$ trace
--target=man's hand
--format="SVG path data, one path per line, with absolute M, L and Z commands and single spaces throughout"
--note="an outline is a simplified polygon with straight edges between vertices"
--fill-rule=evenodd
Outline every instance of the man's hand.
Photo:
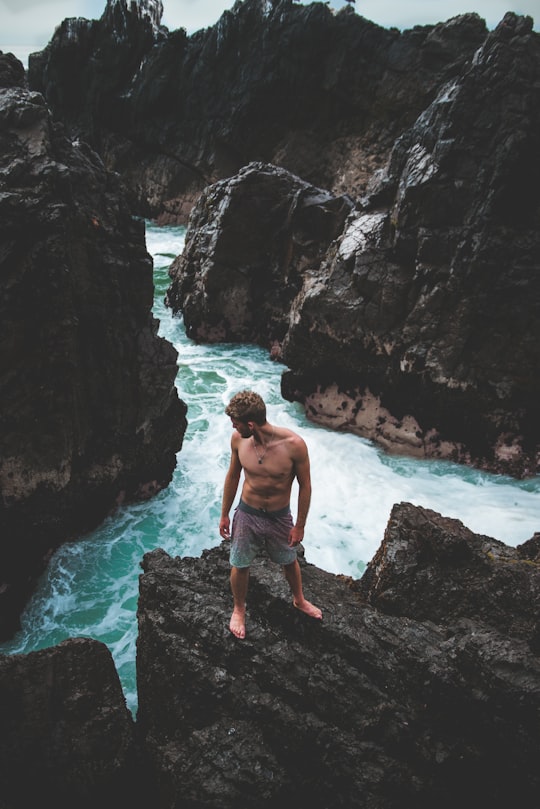
M 219 525 L 219 532 L 221 536 L 225 539 L 230 539 L 230 520 L 229 516 L 224 516 L 226 517 L 221 517 Z
M 301 543 L 304 536 L 304 528 L 295 525 L 291 529 L 289 534 L 288 543 L 289 546 L 294 547 Z

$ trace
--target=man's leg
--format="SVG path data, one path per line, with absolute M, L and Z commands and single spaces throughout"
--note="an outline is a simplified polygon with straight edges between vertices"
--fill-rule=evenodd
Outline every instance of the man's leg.
M 297 559 L 290 564 L 283 566 L 284 573 L 291 589 L 293 596 L 293 605 L 311 617 L 321 619 L 322 617 L 322 611 L 310 602 L 306 600 L 303 594 L 302 582 L 300 566 Z
M 233 566 L 231 569 L 230 582 L 234 605 L 230 623 L 230 631 L 237 637 L 241 639 L 245 637 L 245 622 L 246 600 L 249 578 L 249 567 L 240 568 Z

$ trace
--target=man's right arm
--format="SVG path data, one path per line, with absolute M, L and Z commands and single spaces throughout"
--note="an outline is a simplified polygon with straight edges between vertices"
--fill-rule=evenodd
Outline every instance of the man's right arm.
M 242 469 L 238 453 L 238 449 L 233 438 L 231 441 L 231 458 L 229 468 L 225 477 L 222 501 L 221 515 L 219 526 L 220 535 L 226 539 L 230 539 L 230 521 L 229 514 L 236 495 Z

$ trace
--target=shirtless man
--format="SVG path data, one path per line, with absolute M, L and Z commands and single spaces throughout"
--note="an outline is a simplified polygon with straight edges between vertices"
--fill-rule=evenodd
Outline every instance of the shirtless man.
M 306 444 L 301 437 L 289 429 L 273 426 L 266 420 L 266 407 L 262 398 L 254 392 L 247 390 L 236 394 L 225 409 L 234 429 L 231 440 L 231 460 L 225 479 L 219 530 L 223 539 L 231 539 L 230 561 L 231 567 L 230 580 L 234 606 L 229 629 L 238 638 L 245 638 L 245 616 L 250 564 L 263 547 L 274 562 L 281 564 L 292 593 L 294 606 L 313 618 L 322 619 L 322 611 L 304 598 L 300 566 L 297 560 L 297 546 L 302 541 L 311 498 L 310 462 Z M 297 518 L 294 524 L 290 508 L 290 495 L 294 479 L 299 485 Z M 240 501 L 234 513 L 231 532 L 229 513 L 236 495 L 242 470 L 244 477 Z

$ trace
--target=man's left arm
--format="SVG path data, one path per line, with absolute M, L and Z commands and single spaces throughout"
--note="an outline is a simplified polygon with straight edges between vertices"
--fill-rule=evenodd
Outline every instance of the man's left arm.
M 292 546 L 299 544 L 302 540 L 304 536 L 304 530 L 309 510 L 311 499 L 311 487 L 310 464 L 307 447 L 301 438 L 301 443 L 297 458 L 295 458 L 295 472 L 299 487 L 298 498 L 297 518 L 295 524 L 291 530 L 289 537 L 289 544 Z

